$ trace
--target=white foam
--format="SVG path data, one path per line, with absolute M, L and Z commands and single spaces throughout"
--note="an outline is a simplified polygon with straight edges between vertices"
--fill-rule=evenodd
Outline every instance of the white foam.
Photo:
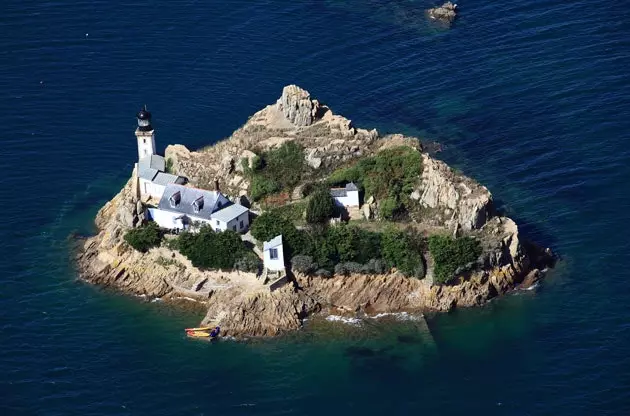
M 399 312 L 395 313 L 380 313 L 376 315 L 372 316 L 369 317 L 372 319 L 379 319 L 385 317 L 393 317 L 398 320 L 403 321 L 417 321 L 422 319 L 422 315 L 413 315 L 406 312 Z
M 361 325 L 361 319 L 357 318 L 352 318 L 335 315 L 330 315 L 326 317 L 326 320 L 332 322 L 340 322 L 345 324 L 357 326 Z

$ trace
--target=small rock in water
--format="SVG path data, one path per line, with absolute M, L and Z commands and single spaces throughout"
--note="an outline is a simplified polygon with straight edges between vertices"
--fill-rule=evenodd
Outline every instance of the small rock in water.
M 456 18 L 456 14 L 457 4 L 447 1 L 441 6 L 433 8 L 427 10 L 427 14 L 429 18 L 443 22 L 450 25 Z

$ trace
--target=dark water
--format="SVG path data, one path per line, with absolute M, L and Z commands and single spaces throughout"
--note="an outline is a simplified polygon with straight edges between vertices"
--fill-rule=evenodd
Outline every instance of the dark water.
M 56 1 L 44 2 L 5 0 L 0 8 L 0 118 L 2 206 L 0 228 L 0 408 L 2 415 L 277 414 L 471 414 L 562 415 L 630 414 L 630 317 L 629 286 L 630 178 L 628 133 L 630 129 L 630 10 L 625 3 L 599 0 L 493 2 L 470 0 L 461 5 L 461 17 L 450 32 L 426 25 L 422 12 L 429 1 L 180 1 L 176 2 Z M 94 213 L 126 181 L 135 157 L 134 113 L 147 102 L 156 120 L 159 147 L 173 142 L 199 148 L 229 134 L 257 110 L 274 101 L 288 83 L 297 83 L 360 126 L 415 134 L 446 144 L 443 159 L 483 182 L 532 239 L 555 247 L 565 259 L 538 290 L 503 298 L 485 308 L 432 318 L 430 337 L 408 322 L 387 328 L 367 322 L 362 330 L 334 324 L 283 339 L 246 345 L 199 343 L 184 339 L 180 330 L 198 319 L 155 303 L 146 303 L 78 283 L 68 257 L 68 234 L 91 232 Z

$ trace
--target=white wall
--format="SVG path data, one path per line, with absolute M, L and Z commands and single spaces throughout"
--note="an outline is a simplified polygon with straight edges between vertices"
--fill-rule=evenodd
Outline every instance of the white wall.
M 247 231 L 249 227 L 249 212 L 245 212 L 238 217 L 234 219 L 228 223 L 226 228 L 236 231 L 236 232 L 243 233 Z M 240 224 L 241 220 L 243 222 L 243 226 L 241 229 Z M 237 228 L 234 230 L 234 226 L 235 227 Z
M 154 183 L 146 179 L 140 178 L 139 183 L 141 196 L 149 195 L 158 201 L 162 196 L 165 190 L 165 186 Z
M 174 219 L 181 216 L 181 214 L 161 210 L 157 208 L 150 208 L 148 209 L 152 219 L 162 228 L 172 229 L 174 228 L 183 229 L 183 225 L 181 221 Z
M 341 206 L 359 206 L 359 192 L 357 191 L 348 191 L 346 197 L 333 197 L 334 200 L 336 205 Z
M 275 247 L 278 252 L 278 258 L 274 260 L 270 259 L 270 251 L 265 249 L 264 253 L 264 266 L 268 269 L 274 271 L 284 270 L 285 268 L 283 250 L 283 245 L 278 245 L 280 246 Z
M 155 137 L 154 133 L 149 133 L 137 131 L 136 133 L 137 139 L 138 155 L 140 160 L 144 157 L 149 156 L 153 154 L 156 154 Z
M 214 219 L 210 219 L 188 215 L 187 216 L 191 225 L 195 222 L 199 222 L 210 225 L 213 230 L 221 232 L 232 228 L 235 224 L 237 228 L 236 232 L 245 232 L 249 226 L 249 217 L 248 212 L 245 212 L 228 224 L 222 221 Z M 158 209 L 159 208 L 149 208 L 149 210 L 151 217 L 160 227 L 170 229 L 176 228 L 183 229 L 183 225 L 181 221 L 174 219 L 181 216 L 181 213 L 176 213 Z M 240 229 L 240 221 L 243 220 L 243 229 Z

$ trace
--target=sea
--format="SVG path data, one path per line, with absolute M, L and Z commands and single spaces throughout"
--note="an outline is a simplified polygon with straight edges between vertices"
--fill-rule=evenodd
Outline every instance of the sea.
M 448 29 L 427 21 L 424 12 L 435 0 L 184 0 L 170 1 L 2 0 L 0 14 L 0 415 L 630 415 L 630 9 L 625 2 L 534 0 L 496 1 L 462 0 L 457 21 Z M 93 234 L 95 212 L 125 184 L 136 158 L 135 114 L 145 103 L 153 115 L 159 151 L 172 142 L 198 149 L 228 136 L 258 110 L 275 102 L 286 84 L 298 84 L 358 126 L 413 135 L 443 144 L 438 157 L 489 187 L 500 210 L 517 220 L 525 237 L 557 251 L 562 260 L 537 288 L 508 295 L 480 308 L 427 316 L 427 324 L 405 315 L 363 320 L 314 319 L 300 332 L 271 340 L 202 342 L 185 338 L 183 328 L 199 323 L 200 315 L 79 282 L 71 254 L 77 237 Z

